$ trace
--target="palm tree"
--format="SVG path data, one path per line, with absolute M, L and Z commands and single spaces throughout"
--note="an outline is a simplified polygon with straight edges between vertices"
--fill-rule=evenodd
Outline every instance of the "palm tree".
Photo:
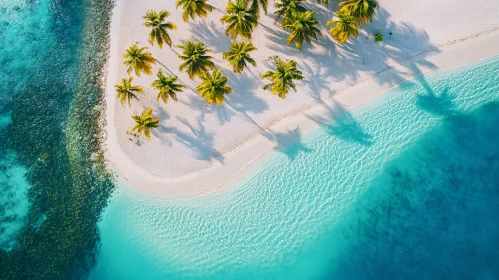
M 184 62 L 180 65 L 179 70 L 183 72 L 186 68 L 189 76 L 192 80 L 196 76 L 200 77 L 210 69 L 215 69 L 215 64 L 211 61 L 212 57 L 205 54 L 212 51 L 205 48 L 204 43 L 200 42 L 196 43 L 187 40 L 184 45 L 179 45 L 176 47 L 183 49 L 183 53 L 178 55 Z
M 338 20 L 330 20 L 325 24 L 329 25 L 333 24 L 329 31 L 332 37 L 340 44 L 342 44 L 348 40 L 351 35 L 357 38 L 358 34 L 358 28 L 356 19 L 352 16 L 348 14 L 343 14 L 345 13 L 341 12 L 337 14 Z
M 268 2 L 268 0 L 252 0 L 252 9 L 253 7 L 256 11 L 256 17 L 258 20 L 260 13 L 259 15 L 259 11 L 260 5 L 264 12 L 266 14 L 267 14 Z
M 251 43 L 241 42 L 236 42 L 232 39 L 231 44 L 228 52 L 223 53 L 223 58 L 228 61 L 230 66 L 232 66 L 235 73 L 241 73 L 247 65 L 248 63 L 256 67 L 256 61 L 251 58 L 249 53 L 258 49 Z
M 274 13 L 276 16 L 275 24 L 282 16 L 284 19 L 290 16 L 293 11 L 305 12 L 307 10 L 301 4 L 305 1 L 303 0 L 281 0 L 281 2 L 276 2 L 274 5 L 277 10 Z
M 227 14 L 223 18 L 222 16 L 221 22 L 228 25 L 226 31 L 226 36 L 231 35 L 233 39 L 239 35 L 244 38 L 251 40 L 251 34 L 253 30 L 258 24 L 257 20 L 256 9 L 250 6 L 248 0 L 235 0 L 235 3 L 230 0 L 226 9 Z
M 232 88 L 226 84 L 228 81 L 227 77 L 222 75 L 222 70 L 215 70 L 211 73 L 205 73 L 202 77 L 202 82 L 199 86 L 194 89 L 200 91 L 200 96 L 205 98 L 207 104 L 215 103 L 218 107 L 224 100 L 225 95 L 232 93 Z
M 317 40 L 317 35 L 321 36 L 320 30 L 317 28 L 318 22 L 315 18 L 315 12 L 311 11 L 300 12 L 298 11 L 292 11 L 290 16 L 285 18 L 283 22 L 283 28 L 289 30 L 291 33 L 285 42 L 288 44 L 295 42 L 295 46 L 297 49 L 301 49 L 304 40 L 310 44 L 312 39 Z
M 138 86 L 132 86 L 133 77 L 129 77 L 129 79 L 122 78 L 121 83 L 122 84 L 117 84 L 114 86 L 116 90 L 118 95 L 117 96 L 123 106 L 125 105 L 125 102 L 128 102 L 129 107 L 130 105 L 131 99 L 135 99 L 138 100 L 136 93 L 143 93 L 143 91 L 142 87 Z
M 172 75 L 164 76 L 162 69 L 160 69 L 157 75 L 158 79 L 153 81 L 152 86 L 155 89 L 160 91 L 157 96 L 157 100 L 162 99 L 165 104 L 168 103 L 168 98 L 171 97 L 175 101 L 177 101 L 177 97 L 176 92 L 183 92 L 182 88 L 186 87 L 182 84 L 176 83 L 178 78 Z
M 206 0 L 177 0 L 176 6 L 177 10 L 179 6 L 182 6 L 183 11 L 182 15 L 185 22 L 187 22 L 189 17 L 194 21 L 196 16 L 207 18 L 208 12 L 211 12 L 213 8 L 212 6 L 208 4 Z
M 372 22 L 374 16 L 379 5 L 376 0 L 347 0 L 338 4 L 341 8 L 340 11 L 346 14 L 350 14 L 352 16 L 357 20 L 357 24 L 360 26 L 362 23 L 367 24 L 368 22 Z
M 127 65 L 127 73 L 130 74 L 134 70 L 136 75 L 140 77 L 140 73 L 141 71 L 148 75 L 152 75 L 152 65 L 156 63 L 154 58 L 149 51 L 147 51 L 148 47 L 143 47 L 139 49 L 137 45 L 133 45 L 127 49 L 125 55 L 123 56 L 125 59 L 124 64 Z
M 323 4 L 327 7 L 328 7 L 329 1 L 330 0 L 317 0 L 317 3 L 322 4 Z
M 154 117 L 152 117 L 152 108 L 143 111 L 141 115 L 133 115 L 132 117 L 135 121 L 136 122 L 135 126 L 130 130 L 132 131 L 136 131 L 140 135 L 139 136 L 143 134 L 149 139 L 150 139 L 150 129 L 153 128 L 157 128 L 159 123 L 158 119 Z
M 285 98 L 290 89 L 293 89 L 296 93 L 296 87 L 293 80 L 303 80 L 304 78 L 301 71 L 297 70 L 297 64 L 294 60 L 283 61 L 277 57 L 273 57 L 276 64 L 276 71 L 268 71 L 262 75 L 262 78 L 270 80 L 270 83 L 264 86 L 264 90 L 271 88 L 271 94 L 278 94 L 278 97 Z
M 153 46 L 156 41 L 161 49 L 164 41 L 171 47 L 172 42 L 169 34 L 167 30 L 170 29 L 175 29 L 177 28 L 175 24 L 171 22 L 165 22 L 166 17 L 170 15 L 168 11 L 162 10 L 159 13 L 155 11 L 147 11 L 145 16 L 143 17 L 147 21 L 143 24 L 147 27 L 151 27 L 152 29 L 149 36 L 149 41 Z

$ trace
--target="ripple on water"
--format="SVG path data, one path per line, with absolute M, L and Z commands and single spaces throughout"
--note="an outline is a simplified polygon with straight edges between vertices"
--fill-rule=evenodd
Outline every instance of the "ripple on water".
M 482 167 L 486 158 L 471 150 L 461 153 L 461 142 L 466 142 L 468 148 L 493 147 L 497 150 L 497 141 L 479 142 L 479 146 L 472 145 L 477 139 L 469 137 L 475 129 L 480 141 L 487 141 L 491 127 L 483 125 L 478 108 L 499 98 L 499 58 L 491 58 L 473 66 L 419 78 L 385 94 L 382 99 L 349 112 L 345 110 L 344 117 L 285 147 L 281 147 L 244 180 L 225 191 L 204 197 L 184 199 L 161 199 L 134 193 L 124 186 L 113 198 L 101 224 L 102 246 L 98 264 L 91 275 L 95 279 L 114 276 L 124 279 L 143 278 L 158 279 L 164 277 L 175 279 L 184 277 L 231 278 L 239 279 L 261 277 L 277 279 L 344 278 L 354 275 L 362 277 L 396 274 L 398 268 L 419 271 L 430 270 L 429 275 L 439 269 L 438 265 L 425 266 L 434 256 L 436 247 L 454 243 L 432 238 L 446 228 L 452 241 L 470 243 L 447 251 L 451 254 L 467 252 L 472 244 L 481 245 L 468 257 L 481 261 L 478 252 L 485 244 L 461 236 L 468 234 L 485 238 L 494 246 L 490 236 L 463 230 L 460 224 L 470 219 L 459 210 L 459 203 L 471 197 L 465 209 L 473 210 L 474 217 L 483 217 L 483 223 L 497 224 L 489 211 L 497 210 L 485 197 L 497 198 L 497 185 L 491 185 L 496 176 L 484 177 L 483 187 L 473 186 L 473 181 L 466 176 L 456 177 L 444 176 L 449 170 L 447 159 L 451 160 L 456 172 L 474 172 L 473 165 L 466 164 L 470 157 L 476 156 L 476 165 Z M 439 265 L 453 267 L 450 254 Z M 422 243 L 419 250 L 412 254 L 401 254 L 410 250 Z M 453 190 L 440 208 L 435 206 Z M 462 187 L 448 190 L 453 183 Z M 474 202 L 483 203 L 483 207 L 474 207 Z M 460 122 L 468 130 L 459 130 Z M 431 210 L 442 209 L 436 216 Z M 477 221 L 470 226 L 482 226 Z M 381 266 L 389 263 L 394 266 Z

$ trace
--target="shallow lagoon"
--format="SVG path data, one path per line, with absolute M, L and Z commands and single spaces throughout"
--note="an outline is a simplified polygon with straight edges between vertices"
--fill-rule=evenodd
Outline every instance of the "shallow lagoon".
M 331 110 L 344 112 L 337 122 L 327 123 L 320 129 L 286 146 L 277 146 L 274 154 L 256 168 L 241 182 L 222 192 L 204 197 L 177 199 L 166 199 L 135 193 L 124 185 L 114 194 L 100 224 L 102 244 L 97 264 L 91 275 L 92 279 L 133 279 L 226 278 L 318 279 L 427 278 L 499 278 L 498 256 L 499 242 L 499 135 L 499 57 L 485 60 L 475 65 L 443 73 L 436 73 L 408 82 L 384 95 L 380 99 L 349 111 L 337 104 Z
M 402 278 L 498 278 L 499 223 L 498 136 L 499 58 L 491 58 L 477 65 L 412 81 L 383 96 L 380 100 L 344 113 L 337 123 L 331 123 L 288 146 L 277 146 L 276 152 L 242 181 L 223 192 L 205 197 L 186 199 L 163 199 L 135 193 L 125 186 L 115 192 L 100 224 L 102 242 L 96 265 L 91 274 L 92 279 L 175 279 L 188 277 L 223 278 L 323 279 Z M 31 142 L 49 144 L 53 155 L 64 158 L 66 143 L 53 140 L 52 134 L 61 132 L 65 126 L 74 89 L 79 33 L 80 1 L 0 1 L 2 39 L 0 57 L 6 75 L 0 76 L 0 169 L 1 205 L 0 246 L 9 248 L 14 245 L 13 239 L 24 224 L 28 206 L 26 194 L 29 184 L 24 176 L 28 170 L 19 166 L 8 144 L 11 136 L 26 140 L 26 154 L 40 149 Z M 61 159 L 47 165 L 47 173 L 55 193 L 73 186 L 63 179 L 70 171 Z M 65 246 L 55 242 L 43 247 L 52 255 L 40 254 L 35 258 L 21 259 L 29 264 L 39 264 L 38 259 L 57 264 L 55 247 L 62 251 Z M 29 130 L 8 131 L 13 111 L 17 120 L 33 120 Z M 56 67 L 56 72 L 39 71 L 38 65 Z M 85 202 L 98 204 L 95 200 L 85 198 Z M 35 85 L 35 90 L 28 91 L 27 85 Z M 43 119 L 26 117 L 41 116 L 43 107 Z M 79 220 L 68 220 L 77 225 Z

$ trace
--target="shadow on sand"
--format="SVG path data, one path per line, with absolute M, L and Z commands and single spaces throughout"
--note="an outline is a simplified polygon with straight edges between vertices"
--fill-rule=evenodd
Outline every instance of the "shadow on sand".
M 370 25 L 362 27 L 361 35 L 340 46 L 335 43 L 329 35 L 325 22 L 332 19 L 337 8 L 338 0 L 333 0 L 328 8 L 311 1 L 306 2 L 306 7 L 317 12 L 316 16 L 321 25 L 322 36 L 310 45 L 305 43 L 301 51 L 285 43 L 289 32 L 276 28 L 258 28 L 258 32 L 263 32 L 268 40 L 264 45 L 276 55 L 280 55 L 284 58 L 292 56 L 298 62 L 298 66 L 305 76 L 304 84 L 311 89 L 310 95 L 328 110 L 328 114 L 320 117 L 309 117 L 314 121 L 325 126 L 332 136 L 370 147 L 375 140 L 361 127 L 348 110 L 338 102 L 329 107 L 323 101 L 333 96 L 337 92 L 331 87 L 336 83 L 342 82 L 351 85 L 361 82 L 370 76 L 382 85 L 395 86 L 405 81 L 408 76 L 422 75 L 423 71 L 437 67 L 425 58 L 429 55 L 438 51 L 426 32 L 408 23 L 392 20 L 389 12 L 380 7 L 376 18 Z M 227 64 L 217 65 L 229 79 L 233 92 L 226 97 L 226 102 L 221 106 L 206 105 L 193 89 L 189 88 L 194 94 L 189 94 L 187 100 L 179 101 L 201 113 L 193 125 L 182 117 L 176 117 L 185 127 L 184 131 L 163 126 L 159 130 L 173 135 L 173 139 L 191 148 L 199 160 L 208 160 L 215 159 L 223 163 L 223 157 L 214 147 L 214 134 L 205 130 L 205 114 L 215 114 L 220 125 L 226 124 L 235 116 L 242 116 L 260 128 L 264 136 L 276 143 L 275 150 L 285 154 L 292 160 L 301 152 L 311 151 L 301 141 L 302 133 L 299 128 L 283 133 L 273 133 L 257 122 L 255 117 L 267 112 L 270 108 L 266 101 L 255 94 L 257 90 L 263 83 L 254 83 L 254 79 L 260 79 L 251 67 L 240 74 L 234 74 Z M 192 40 L 203 41 L 210 49 L 219 54 L 228 50 L 231 38 L 225 36 L 225 31 L 211 21 L 199 20 L 191 25 Z M 440 95 L 430 94 L 418 97 L 418 106 L 430 112 L 444 114 L 451 112 L 452 102 L 445 91 Z M 386 37 L 382 43 L 375 43 L 372 36 L 380 31 Z M 376 76 L 387 69 L 394 69 L 393 75 Z M 271 61 L 260 61 L 269 68 L 275 68 Z M 405 67 L 391 68 L 400 64 Z

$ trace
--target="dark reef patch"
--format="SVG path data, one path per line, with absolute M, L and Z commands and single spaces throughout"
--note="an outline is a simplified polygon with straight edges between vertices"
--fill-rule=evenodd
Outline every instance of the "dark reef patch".
M 2 139 L 2 147 L 16 151 L 17 162 L 28 169 L 27 179 L 31 186 L 28 193 L 31 206 L 24 226 L 17 237 L 16 247 L 9 251 L 0 251 L 0 279 L 67 279 L 84 278 L 94 263 L 96 251 L 100 242 L 97 223 L 114 187 L 113 177 L 105 168 L 102 153 L 102 135 L 99 122 L 104 102 L 102 74 L 107 58 L 109 43 L 109 24 L 114 3 L 110 0 L 53 0 L 50 6 L 51 19 L 50 24 L 56 39 L 35 55 L 41 56 L 42 63 L 36 67 L 25 69 L 26 85 L 15 89 L 8 106 L 12 116 L 12 121 L 5 134 L 8 139 Z

